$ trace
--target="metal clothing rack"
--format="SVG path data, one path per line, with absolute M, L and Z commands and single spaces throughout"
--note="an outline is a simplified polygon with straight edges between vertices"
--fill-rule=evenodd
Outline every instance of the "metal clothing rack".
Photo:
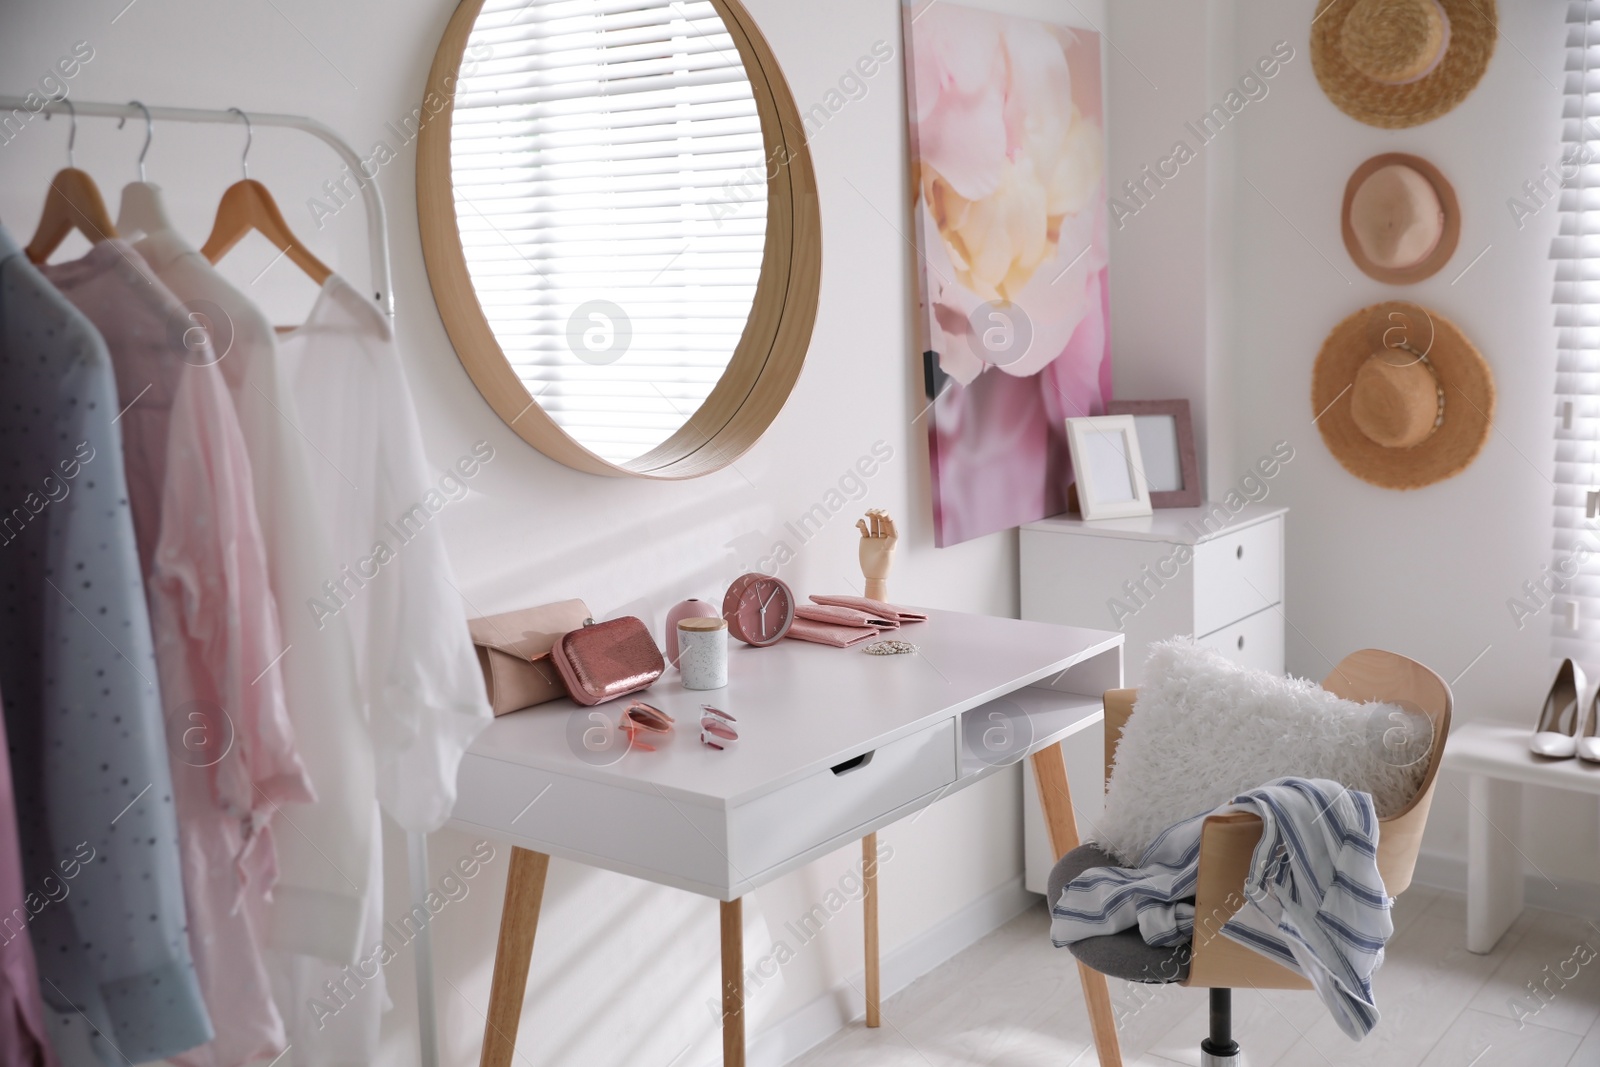
M 360 172 L 362 158 L 333 129 L 313 118 L 291 114 L 248 112 L 248 126 L 293 128 L 307 133 L 326 143 L 360 178 L 360 190 L 366 210 L 371 283 L 374 300 L 392 322 L 395 315 L 391 267 L 384 204 L 377 183 Z M 145 106 L 136 103 L 120 104 L 73 101 L 69 108 L 64 98 L 48 100 L 41 108 L 31 107 L 23 97 L 0 96 L 0 119 L 16 111 L 43 115 L 68 113 L 76 117 L 128 118 L 153 121 L 243 125 L 242 112 L 227 110 Z M 419 1035 L 422 1067 L 438 1067 L 437 1013 L 433 995 L 434 973 L 430 925 L 423 925 L 415 939 Z M 408 830 L 408 869 L 412 901 L 424 902 L 428 893 L 427 834 Z
M 384 204 L 377 183 L 361 172 L 362 159 L 338 134 L 321 122 L 310 117 L 278 113 L 248 112 L 248 121 L 251 127 L 277 127 L 297 129 L 312 135 L 330 146 L 359 178 L 360 190 L 367 213 L 367 233 L 374 299 L 392 321 L 395 313 Z M 72 113 L 77 117 L 102 117 L 143 120 L 148 117 L 152 122 L 176 122 L 242 125 L 239 111 L 168 107 L 143 107 L 136 103 L 122 104 L 72 101 L 70 106 L 62 99 L 49 101 L 40 109 L 31 108 L 23 97 L 0 96 L 0 118 L 17 111 L 43 115 Z

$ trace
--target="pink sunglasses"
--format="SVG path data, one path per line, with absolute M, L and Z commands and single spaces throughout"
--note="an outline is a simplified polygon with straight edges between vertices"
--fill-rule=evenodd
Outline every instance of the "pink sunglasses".
M 701 719 L 701 742 L 715 749 L 725 750 L 738 740 L 737 730 L 734 724 L 737 720 L 731 714 L 703 703 L 702 708 L 705 712 Z
M 630 746 L 653 752 L 657 748 L 640 739 L 640 733 L 666 734 L 674 727 L 675 719 L 664 711 L 642 701 L 634 701 L 624 712 L 618 728 L 628 735 Z M 735 716 L 706 704 L 702 706 L 704 713 L 701 718 L 701 742 L 714 749 L 725 750 L 738 740 Z
M 636 747 L 646 751 L 656 751 L 655 747 L 640 740 L 639 736 L 641 732 L 665 734 L 671 730 L 675 720 L 668 714 L 660 709 L 641 701 L 635 701 L 624 712 L 618 728 L 627 734 L 630 747 Z

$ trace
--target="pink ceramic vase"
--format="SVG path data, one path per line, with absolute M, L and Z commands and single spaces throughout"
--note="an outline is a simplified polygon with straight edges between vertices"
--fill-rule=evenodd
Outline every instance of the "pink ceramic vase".
M 679 643 L 677 625 L 681 619 L 698 617 L 711 618 L 721 617 L 720 608 L 710 602 L 695 598 L 689 598 L 673 606 L 668 612 L 666 618 L 664 647 L 667 660 L 676 668 L 679 658 Z

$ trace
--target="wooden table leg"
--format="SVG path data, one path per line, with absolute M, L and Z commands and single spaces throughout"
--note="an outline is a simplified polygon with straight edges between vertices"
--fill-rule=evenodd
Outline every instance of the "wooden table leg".
M 720 912 L 722 977 L 723 984 L 722 1005 L 723 1067 L 745 1067 L 745 1029 L 743 975 L 743 948 L 742 899 L 721 903 Z
M 549 861 L 549 855 L 513 846 L 500 927 L 480 1067 L 508 1067 L 512 1063 L 527 977 Z
M 1476 954 L 1489 954 L 1524 909 L 1524 862 L 1515 842 L 1507 835 L 1520 833 L 1522 784 L 1475 774 L 1469 778 L 1467 913 L 1467 949 Z
M 1031 758 L 1044 817 L 1054 854 L 1059 858 L 1080 844 L 1060 742 L 1032 754 Z M 1088 1010 L 1100 1067 L 1121 1067 L 1122 1061 L 1109 990 L 1105 976 L 1080 962 L 1078 968 Z
M 863 875 L 864 891 L 863 904 L 865 967 L 865 1025 L 870 1028 L 880 1027 L 880 991 L 878 907 L 877 887 L 878 881 L 877 838 L 874 831 L 862 838 Z

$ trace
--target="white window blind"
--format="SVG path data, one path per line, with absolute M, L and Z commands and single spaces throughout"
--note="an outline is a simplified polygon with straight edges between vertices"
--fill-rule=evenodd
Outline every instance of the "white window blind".
M 490 326 L 532 398 L 580 443 L 610 461 L 624 463 L 665 441 L 693 414 L 718 382 L 742 334 L 755 292 L 765 241 L 767 168 L 758 113 L 737 48 L 711 3 L 701 0 L 487 0 L 474 27 L 456 91 L 451 153 L 456 211 L 469 272 Z
M 1559 229 L 1550 254 L 1556 262 L 1555 302 L 1558 339 L 1555 471 L 1554 596 L 1549 595 L 1555 657 L 1575 659 L 1593 676 L 1600 673 L 1600 513 L 1591 512 L 1590 493 L 1600 491 L 1600 1 L 1580 0 L 1568 4 L 1563 119 L 1563 158 Z

